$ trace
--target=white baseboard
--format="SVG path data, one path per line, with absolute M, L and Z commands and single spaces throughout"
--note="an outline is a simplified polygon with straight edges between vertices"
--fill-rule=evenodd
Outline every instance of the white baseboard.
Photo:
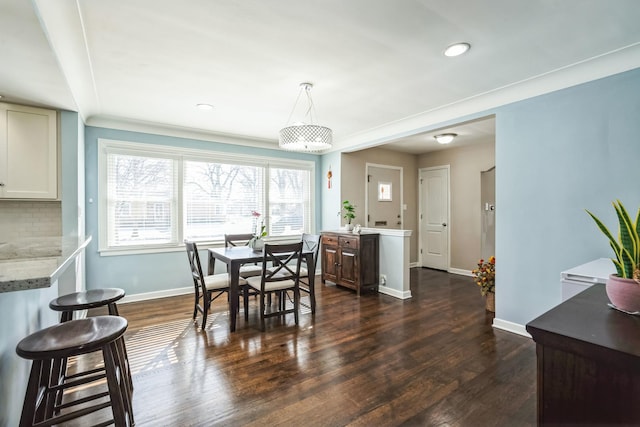
M 455 268 L 449 268 L 448 271 L 448 273 L 466 276 L 472 277 L 472 273 L 470 270 L 466 270 Z
M 416 262 L 414 262 L 409 264 L 409 268 L 421 267 L 420 263 Z
M 494 318 L 492 326 L 495 328 L 520 335 L 530 338 L 532 338 L 530 334 L 526 330 L 525 326 L 523 325 L 508 321 L 497 318 Z
M 169 297 L 194 293 L 194 289 L 191 285 L 191 287 L 178 288 L 166 290 L 143 293 L 131 295 L 126 295 L 122 300 L 118 301 L 118 304 L 150 300 L 161 298 Z
M 380 285 L 378 288 L 378 292 L 384 294 L 400 299 L 408 299 L 412 298 L 411 291 L 402 291 L 384 286 Z

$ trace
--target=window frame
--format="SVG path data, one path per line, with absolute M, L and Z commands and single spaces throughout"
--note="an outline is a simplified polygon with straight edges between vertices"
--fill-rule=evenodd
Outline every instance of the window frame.
M 269 168 L 288 168 L 309 171 L 309 222 L 304 231 L 309 232 L 315 228 L 315 162 L 306 160 L 277 158 L 275 157 L 230 153 L 218 151 L 124 141 L 98 138 L 98 251 L 101 256 L 169 252 L 184 250 L 184 161 L 194 161 L 233 164 L 263 168 L 265 178 L 263 199 L 265 204 L 265 211 L 269 210 Z M 162 244 L 146 244 L 108 247 L 108 191 L 107 162 L 110 154 L 164 158 L 174 160 L 174 178 L 176 219 L 175 230 L 176 241 Z M 198 241 L 202 247 L 214 246 L 224 244 L 223 239 Z M 268 239 L 274 241 L 291 240 L 291 236 L 281 236 Z

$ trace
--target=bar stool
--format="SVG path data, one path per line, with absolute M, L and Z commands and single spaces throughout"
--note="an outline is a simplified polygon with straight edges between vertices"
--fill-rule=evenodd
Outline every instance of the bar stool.
M 118 288 L 103 288 L 101 289 L 93 289 L 64 295 L 54 299 L 50 302 L 49 306 L 52 310 L 62 312 L 61 317 L 61 323 L 67 322 L 73 319 L 73 312 L 107 306 L 109 314 L 115 316 L 119 315 L 116 302 L 125 296 L 125 290 Z M 67 358 L 64 358 L 54 361 L 52 372 L 58 377 L 58 383 L 63 383 L 67 377 Z M 126 381 L 131 394 L 133 390 L 133 385 L 126 347 L 123 339 L 119 345 L 123 347 L 125 362 L 124 372 Z M 57 392 L 55 404 L 60 406 L 63 396 L 63 391 L 62 389 Z
M 73 316 L 73 311 L 97 308 L 107 305 L 110 315 L 119 315 L 116 302 L 125 296 L 125 290 L 117 288 L 105 288 L 103 289 L 95 289 L 78 292 L 61 296 L 51 301 L 49 307 L 54 310 L 62 312 L 61 318 L 61 322 L 70 321 Z
M 112 422 L 117 426 L 134 425 L 131 394 L 125 375 L 125 358 L 123 342 L 124 333 L 128 325 L 127 320 L 118 316 L 98 316 L 85 319 L 67 321 L 36 332 L 21 340 L 16 347 L 16 352 L 21 358 L 33 360 L 19 426 L 27 426 L 63 424 L 70 420 L 85 416 L 110 406 L 112 410 L 113 418 Z M 103 352 L 104 368 L 83 372 L 67 378 L 61 383 L 57 381 L 57 377 L 52 368 L 55 361 L 98 351 Z M 59 391 L 69 388 L 106 379 L 108 392 L 101 391 L 60 405 L 56 402 Z M 91 402 L 91 406 L 82 406 L 70 412 L 60 414 L 60 410 Z M 93 402 L 108 396 L 108 402 Z

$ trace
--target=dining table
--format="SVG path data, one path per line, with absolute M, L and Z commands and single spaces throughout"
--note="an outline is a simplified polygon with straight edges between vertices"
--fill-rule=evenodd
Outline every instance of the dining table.
M 255 250 L 248 246 L 234 246 L 230 247 L 217 247 L 208 249 L 208 275 L 214 274 L 216 259 L 226 264 L 228 273 L 230 274 L 229 295 L 230 331 L 234 332 L 236 328 L 237 315 L 239 311 L 239 291 L 240 267 L 245 264 L 261 263 L 264 259 L 263 250 Z M 310 250 L 303 250 L 303 255 L 306 261 L 307 267 L 309 274 L 309 286 L 312 311 L 315 312 L 315 265 L 314 252 Z M 286 255 L 279 257 L 285 259 Z

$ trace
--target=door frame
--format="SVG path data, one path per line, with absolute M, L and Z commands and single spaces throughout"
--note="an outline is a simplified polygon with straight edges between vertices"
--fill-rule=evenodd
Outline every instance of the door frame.
M 421 181 L 423 172 L 440 169 L 445 169 L 447 177 L 447 225 L 446 229 L 447 245 L 447 267 L 446 271 L 449 272 L 451 264 L 451 187 L 450 164 L 420 168 L 418 170 L 418 207 L 417 217 L 418 231 L 418 236 L 419 266 L 424 268 L 423 261 L 423 231 L 422 222 L 423 204 L 427 201 L 423 200 Z
M 400 187 L 399 191 L 400 195 L 400 212 L 401 230 L 405 223 L 404 220 L 404 195 L 403 172 L 403 167 L 399 166 L 388 165 L 366 162 L 365 167 L 364 193 L 365 195 L 365 223 L 367 228 L 370 228 L 369 221 L 369 202 L 368 200 L 369 168 L 373 167 L 398 170 L 400 177 Z

